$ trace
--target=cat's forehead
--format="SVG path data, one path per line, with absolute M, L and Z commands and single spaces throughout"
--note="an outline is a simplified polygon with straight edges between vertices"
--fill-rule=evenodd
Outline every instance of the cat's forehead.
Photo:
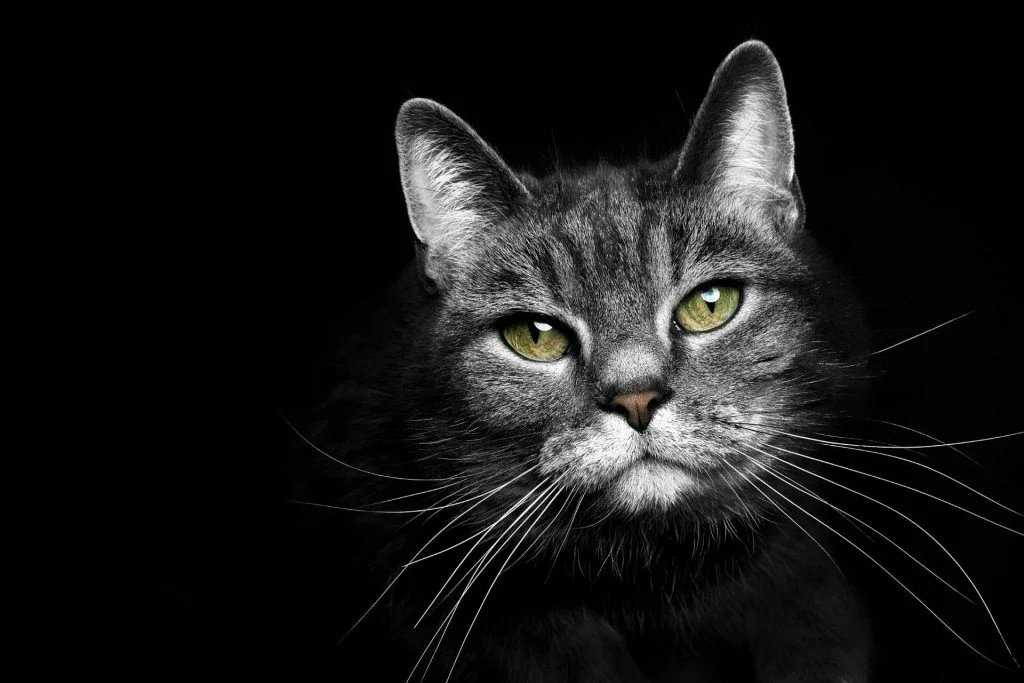
M 571 174 L 557 173 L 539 181 L 535 194 L 537 214 L 548 219 L 556 230 L 582 230 L 588 232 L 608 230 L 628 226 L 636 222 L 646 210 L 658 207 L 665 194 L 665 177 L 651 169 L 625 169 L 601 166 Z
M 652 319 L 667 297 L 680 294 L 679 290 L 722 275 L 734 276 L 778 266 L 785 254 L 753 224 L 759 219 L 720 199 L 672 186 L 668 177 L 644 169 L 603 169 L 582 176 L 555 176 L 545 180 L 534 195 L 536 202 L 503 227 L 469 286 L 477 303 L 489 307 L 541 312 L 567 310 L 580 317 L 601 322 L 613 314 L 616 319 L 636 318 L 635 323 Z
M 668 286 L 674 276 L 671 260 L 672 244 L 671 233 L 664 227 L 671 207 L 659 199 L 639 196 L 632 178 L 626 172 L 605 171 L 587 176 L 555 180 L 556 188 L 541 197 L 539 206 L 534 215 L 534 227 L 540 259 L 532 261 L 535 273 L 544 279 L 553 298 L 591 318 L 609 309 L 641 311 L 649 307 L 653 293 Z
M 557 175 L 544 180 L 532 211 L 527 211 L 523 221 L 533 224 L 533 237 L 543 243 L 570 242 L 585 254 L 613 269 L 626 255 L 649 256 L 645 251 L 659 242 L 670 242 L 681 251 L 698 256 L 712 252 L 747 251 L 765 241 L 765 235 L 759 230 L 761 218 L 738 203 L 696 188 L 681 187 L 672 180 L 671 173 L 662 168 L 641 166 L 634 168 L 599 168 L 574 176 Z

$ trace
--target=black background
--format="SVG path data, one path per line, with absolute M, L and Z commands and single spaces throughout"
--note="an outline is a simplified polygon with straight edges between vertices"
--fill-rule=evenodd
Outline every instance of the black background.
M 868 304 L 877 349 L 972 309 L 968 318 L 877 357 L 875 414 L 953 441 L 1021 430 L 1019 328 L 1020 140 L 1018 26 L 998 15 L 818 16 L 733 11 L 711 16 L 622 5 L 612 11 L 514 7 L 483 11 L 421 5 L 317 16 L 158 14 L 62 16 L 39 39 L 35 56 L 49 68 L 38 80 L 38 157 L 46 166 L 46 191 L 30 254 L 33 271 L 32 653 L 39 673 L 100 680 L 313 678 L 320 658 L 289 603 L 297 573 L 287 563 L 284 471 L 292 436 L 276 411 L 301 419 L 333 379 L 326 368 L 332 335 L 361 324 L 354 308 L 395 276 L 412 252 L 391 132 L 398 105 L 412 95 L 437 98 L 470 122 L 515 166 L 543 172 L 558 162 L 621 161 L 678 150 L 718 62 L 742 40 L 757 37 L 772 46 L 786 75 L 809 226 L 856 281 Z M 878 571 L 866 567 L 878 621 L 880 670 L 891 680 L 1001 680 L 1007 675 L 973 655 Z M 1024 654 L 1018 537 L 908 493 L 874 486 L 948 544 L 978 583 L 1018 655 Z M 940 448 L 928 462 L 1020 509 L 1023 475 L 1018 438 L 966 447 L 984 471 Z M 980 649 L 1006 662 L 984 613 L 924 587 L 921 595 Z M 929 475 L 904 469 L 889 473 L 1019 528 L 1019 519 Z M 904 560 L 894 563 L 915 589 L 929 583 Z M 890 431 L 902 443 L 921 443 L 923 437 Z M 847 464 L 876 467 L 865 455 Z

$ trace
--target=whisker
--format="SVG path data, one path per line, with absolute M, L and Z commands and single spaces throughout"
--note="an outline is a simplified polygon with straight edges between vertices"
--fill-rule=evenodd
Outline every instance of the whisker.
M 448 551 L 456 547 L 463 545 L 476 538 L 485 534 L 491 530 L 491 526 L 487 528 L 483 529 L 445 549 L 409 562 L 406 566 L 424 561 Z
M 380 501 L 375 501 L 371 503 L 367 503 L 367 505 L 381 505 L 397 501 L 431 493 L 454 487 L 455 486 L 463 485 L 464 482 L 460 481 L 455 481 L 444 485 L 429 489 L 391 498 Z M 458 491 L 454 493 L 457 495 Z
M 601 524 L 612 516 L 616 513 L 614 508 L 609 507 L 607 513 L 602 517 L 596 521 L 590 524 L 584 526 L 578 527 L 574 527 L 573 531 L 574 530 L 579 531 L 589 529 L 593 527 L 597 526 Z M 592 503 L 591 507 L 592 509 L 593 505 Z
M 285 502 L 341 511 L 388 515 L 421 514 L 425 512 L 437 511 L 461 505 L 480 496 L 472 498 L 434 507 L 410 510 L 377 510 L 362 508 L 349 507 L 317 502 L 292 499 L 286 499 Z
M 441 599 L 442 602 L 457 590 L 468 578 L 470 582 L 474 581 L 483 570 L 493 554 L 506 545 L 511 536 L 520 525 L 524 518 L 529 519 L 531 510 L 544 501 L 545 497 L 556 487 L 554 482 L 549 487 L 536 496 L 535 500 L 531 501 L 520 516 L 509 525 L 492 543 L 491 547 L 476 560 L 466 573 L 462 575 Z M 503 544 L 502 539 L 508 539 Z
M 944 322 L 931 328 L 884 348 L 867 354 L 868 357 L 880 354 L 934 331 L 959 320 L 975 312 L 975 310 L 972 310 Z
M 552 564 L 545 578 L 546 585 L 557 563 L 558 558 L 567 542 L 578 512 L 583 500 L 585 493 L 580 491 L 579 499 L 571 517 L 566 527 L 566 530 L 561 543 L 556 551 L 552 560 Z
M 458 475 L 454 477 L 440 478 L 417 478 L 401 477 L 382 474 L 363 469 L 342 460 L 325 451 L 312 442 L 293 425 L 283 413 L 278 413 L 292 431 L 309 446 L 322 455 L 336 463 L 360 473 L 385 479 L 400 481 L 433 482 L 441 482 L 450 481 L 454 479 L 462 479 L 466 475 Z
M 907 446 L 880 446 L 869 444 L 854 444 L 861 446 L 870 446 L 877 449 L 894 450 L 932 449 L 973 444 L 1011 438 L 1024 435 L 1024 430 L 988 437 L 952 442 L 944 442 L 933 444 L 923 444 Z M 828 445 L 847 447 L 855 445 L 813 438 L 803 435 L 797 435 L 778 430 L 772 430 L 781 435 L 805 439 Z M 758 427 L 762 426 L 755 423 L 734 422 L 738 426 L 742 425 L 748 428 L 752 425 Z
M 942 625 L 959 640 L 971 650 L 987 661 L 1006 670 L 1012 670 L 983 653 L 966 640 L 919 597 L 902 581 L 886 568 L 871 555 L 865 551 L 858 545 L 814 515 L 782 494 L 762 480 L 761 480 L 787 502 L 795 507 L 833 533 L 850 545 L 883 571 L 920 604 Z M 1016 661 L 1011 654 L 1011 658 L 1016 666 Z
M 472 587 L 477 579 L 483 572 L 501 549 L 506 545 L 508 541 L 502 542 L 505 538 L 512 539 L 510 534 L 531 511 L 539 503 L 543 500 L 545 494 L 551 491 L 553 487 L 549 486 L 544 493 L 537 496 L 529 503 L 515 520 L 492 543 L 490 547 L 468 572 L 458 581 L 452 591 L 449 591 L 449 595 L 465 580 L 466 584 L 449 613 L 441 623 L 411 673 L 410 678 L 415 672 L 416 668 L 429 647 L 437 638 L 437 643 L 431 656 L 425 666 L 421 679 L 425 676 L 438 652 L 445 636 L 463 599 Z M 414 626 L 414 629 L 426 615 L 430 608 L 429 604 L 427 609 Z M 527 494 L 528 497 L 539 485 Z M 546 484 L 549 480 L 544 480 L 541 484 Z
M 939 439 L 924 432 L 901 424 L 885 420 L 875 419 L 870 419 L 870 421 L 881 423 L 909 431 L 929 439 L 939 444 L 946 445 L 953 451 L 982 469 L 986 469 L 983 465 L 963 451 L 955 446 L 947 444 Z
M 435 506 L 445 505 L 448 500 L 456 499 L 474 489 L 471 485 L 445 495 L 440 498 L 436 501 Z M 439 508 L 429 512 L 425 512 L 417 514 L 405 521 L 399 528 L 401 529 L 417 521 L 425 514 L 428 516 L 422 520 L 425 523 L 441 512 L 445 508 Z
M 561 506 L 552 516 L 552 518 L 548 523 L 536 536 L 533 542 L 525 548 L 523 552 L 517 560 L 510 565 L 509 570 L 525 558 L 532 548 L 538 546 L 530 560 L 538 556 L 544 546 L 543 542 L 546 538 L 548 533 L 551 528 L 559 518 L 567 506 L 571 503 L 572 497 L 571 491 L 565 498 Z
M 755 460 L 756 464 L 793 487 L 816 499 L 840 513 L 855 520 L 885 540 L 947 587 L 958 595 L 972 604 L 977 603 L 886 535 L 874 527 L 793 481 L 784 475 L 774 471 L 769 467 Z M 874 502 L 897 514 L 913 525 L 925 534 L 949 557 L 966 576 L 966 572 L 949 551 L 930 533 L 920 525 L 906 515 L 892 507 L 867 495 L 845 486 L 804 468 L 788 462 L 786 464 L 829 483 Z M 770 458 L 774 457 L 755 448 L 759 452 Z M 974 586 L 973 582 L 968 575 L 966 580 Z
M 383 591 L 370 606 L 343 635 L 341 640 L 343 640 L 362 622 L 387 594 L 412 562 L 449 528 L 461 518 L 483 503 L 487 498 L 482 499 L 454 517 L 422 546 L 414 555 L 411 561 L 401 568 L 395 576 L 388 584 Z M 492 495 L 539 467 L 539 464 L 531 467 L 503 484 L 492 490 Z
M 843 573 L 837 562 L 824 546 L 811 534 L 785 511 L 780 505 L 753 483 L 747 475 L 726 460 L 724 462 L 738 474 L 754 487 L 763 497 L 784 515 L 806 535 L 811 540 L 816 544 L 829 559 L 839 572 L 841 576 Z M 775 489 L 751 472 L 750 475 L 769 488 Z M 746 455 L 737 451 L 740 455 Z M 749 456 L 745 456 L 752 460 Z
M 1019 536 L 1024 536 L 1024 534 L 1010 527 L 1006 526 L 947 500 L 908 485 L 876 475 L 832 462 L 807 455 L 793 453 L 800 457 L 875 479 L 903 488 L 932 499 L 959 510 L 974 517 Z M 769 444 L 765 444 L 769 447 L 779 450 L 782 448 Z
M 967 571 L 949 550 L 929 532 L 918 523 L 902 512 L 868 495 L 845 486 L 792 463 L 787 463 L 788 465 L 869 500 L 895 513 L 910 523 L 922 532 L 940 548 L 958 568 L 973 589 L 1007 652 L 1016 665 L 1016 660 L 992 612 L 979 589 Z M 902 551 L 940 581 L 973 604 L 978 604 L 959 591 L 908 553 Z M 838 508 L 823 500 L 827 504 L 841 512 Z
M 724 483 L 729 487 L 733 494 L 734 498 L 740 505 L 743 509 L 744 518 L 753 524 L 755 522 L 761 517 L 749 507 L 744 497 L 728 479 L 723 479 Z M 741 455 L 745 455 L 734 449 L 731 449 Z
M 424 611 L 414 624 L 413 628 L 417 628 L 441 596 L 444 590 L 455 576 L 458 571 L 468 559 L 470 555 L 479 545 L 484 538 L 480 538 L 467 552 L 463 559 L 456 566 L 447 580 L 446 580 L 437 593 L 427 606 Z M 548 483 L 548 479 L 543 479 L 536 486 L 525 494 L 484 531 L 489 531 L 493 529 L 529 499 L 534 492 Z
M 1019 512 L 986 495 L 957 479 L 928 465 L 896 455 L 879 452 L 875 450 L 793 434 L 776 430 L 762 433 L 771 433 L 810 441 L 842 449 L 878 455 L 914 465 L 927 470 L 944 478 L 1007 511 L 1018 516 L 1024 516 Z M 1024 536 L 1021 532 L 991 520 L 979 514 L 941 498 L 901 483 L 897 482 L 872 474 L 851 468 L 829 461 L 821 460 L 821 462 L 895 485 L 934 499 L 961 510 L 969 514 L 1020 536 Z M 753 431 L 762 431 L 748 427 L 741 427 Z M 804 454 L 802 457 L 813 458 Z
M 856 439 L 834 434 L 814 431 L 809 434 L 819 437 L 835 440 L 846 445 L 857 447 L 869 447 L 874 448 L 888 446 L 897 446 L 898 444 L 881 440 L 864 438 Z M 923 458 L 928 458 L 932 455 L 916 449 L 910 449 L 908 452 Z
M 450 680 L 462 651 L 468 639 L 469 635 L 481 612 L 487 599 L 519 547 L 525 540 L 547 510 L 558 497 L 563 489 L 557 487 L 557 480 L 551 485 L 555 492 L 550 495 L 548 501 L 542 509 L 535 515 L 531 524 L 520 536 L 519 540 L 509 553 L 504 562 L 496 574 L 481 600 L 477 610 L 472 619 L 467 629 L 454 658 L 452 666 L 445 683 Z

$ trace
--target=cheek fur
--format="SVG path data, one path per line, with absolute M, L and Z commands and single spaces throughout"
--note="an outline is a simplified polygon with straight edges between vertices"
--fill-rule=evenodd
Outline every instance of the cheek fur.
M 457 359 L 457 374 L 461 381 L 458 390 L 466 410 L 474 421 L 491 429 L 504 432 L 527 430 L 534 431 L 544 429 L 553 422 L 564 420 L 567 411 L 574 407 L 571 398 L 574 394 L 574 370 L 571 356 L 550 362 L 540 362 L 524 359 L 508 348 L 496 332 L 485 334 L 468 346 Z

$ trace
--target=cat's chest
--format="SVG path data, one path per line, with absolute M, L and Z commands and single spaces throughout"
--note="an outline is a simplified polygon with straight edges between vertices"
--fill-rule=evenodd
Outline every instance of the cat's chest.
M 500 599 L 511 610 L 556 610 L 581 611 L 606 620 L 629 641 L 635 639 L 675 646 L 693 641 L 713 639 L 740 631 L 746 614 L 757 609 L 760 579 L 753 574 L 725 571 L 711 563 L 707 571 L 693 572 L 691 568 L 671 568 L 660 566 L 615 572 L 605 567 L 604 574 L 595 576 L 579 572 L 542 581 L 535 581 L 536 575 L 524 570 L 521 583 L 509 576 L 508 588 Z
M 757 596 L 745 584 L 730 577 L 695 578 L 683 576 L 668 585 L 656 586 L 652 591 L 650 586 L 624 585 L 620 590 L 596 597 L 606 618 L 626 639 L 675 646 L 727 636 L 740 630 L 746 613 L 757 609 Z

